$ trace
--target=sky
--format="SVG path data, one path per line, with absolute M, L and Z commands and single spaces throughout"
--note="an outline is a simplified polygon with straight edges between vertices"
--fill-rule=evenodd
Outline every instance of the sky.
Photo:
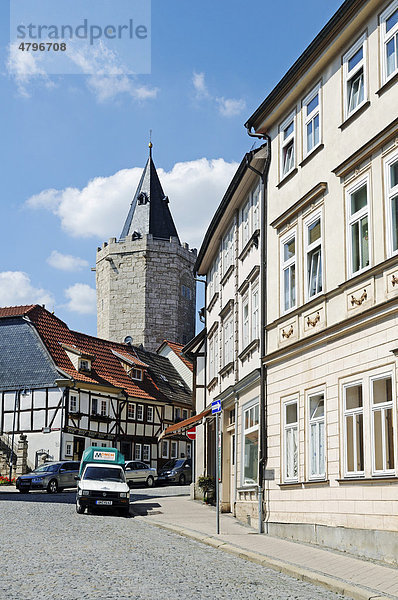
M 339 7 L 340 0 L 314 0 L 275 2 L 268 0 L 253 0 L 249 3 L 233 0 L 202 0 L 198 2 L 183 0 L 151 0 L 151 74 L 131 76 L 119 69 L 116 76 L 102 64 L 91 64 L 91 75 L 47 75 L 31 54 L 19 52 L 10 42 L 9 0 L 2 0 L 0 7 L 0 150 L 1 196 L 0 229 L 3 250 L 0 260 L 0 306 L 36 303 L 44 304 L 73 329 L 96 335 L 95 280 L 94 266 L 97 247 L 109 238 L 119 236 L 148 154 L 149 131 L 152 130 L 153 156 L 181 240 L 199 249 L 206 229 L 242 157 L 254 145 L 243 124 Z M 203 284 L 198 284 L 198 308 L 203 304 Z

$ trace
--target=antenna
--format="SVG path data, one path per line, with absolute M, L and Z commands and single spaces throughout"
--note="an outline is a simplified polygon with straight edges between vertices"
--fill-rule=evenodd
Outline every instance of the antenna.
M 152 149 L 153 145 L 151 140 L 152 138 L 152 129 L 150 129 L 149 134 L 149 153 L 151 158 L 152 156 Z

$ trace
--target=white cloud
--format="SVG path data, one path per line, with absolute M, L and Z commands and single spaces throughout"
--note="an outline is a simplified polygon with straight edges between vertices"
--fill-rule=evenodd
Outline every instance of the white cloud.
M 246 103 L 243 99 L 237 100 L 239 99 L 226 99 L 222 97 L 216 99 L 219 106 L 219 111 L 221 115 L 227 117 L 231 117 L 239 115 L 246 107 Z
M 205 73 L 203 72 L 198 73 L 194 71 L 192 81 L 195 91 L 195 99 L 198 101 L 202 101 L 206 100 L 213 103 L 217 106 L 219 114 L 224 117 L 230 118 L 239 115 L 246 107 L 246 103 L 244 99 L 225 98 L 212 95 L 209 91 L 205 79 Z
M 16 83 L 18 91 L 23 97 L 29 97 L 30 95 L 28 88 L 31 84 L 33 80 L 38 81 L 45 85 L 47 87 L 52 87 L 55 85 L 50 80 L 45 72 L 40 66 L 40 61 L 41 53 L 23 52 L 18 49 L 18 41 L 9 45 L 9 49 L 7 61 L 7 69 L 9 73 L 14 79 Z
M 69 188 L 62 190 L 48 189 L 30 198 L 27 202 L 28 207 L 38 209 L 47 209 L 60 218 L 62 229 L 74 237 L 97 237 L 104 239 L 119 235 L 140 178 L 142 174 L 142 168 L 138 167 L 119 171 L 108 177 L 98 177 L 90 181 L 83 189 Z M 203 158 L 193 161 L 176 163 L 171 171 L 157 170 L 164 190 L 170 199 L 170 206 L 181 241 L 187 241 L 192 247 L 198 247 L 211 218 L 237 168 L 237 162 L 228 163 L 222 159 L 209 160 Z
M 65 295 L 69 301 L 65 306 L 68 310 L 82 314 L 96 314 L 96 290 L 90 287 L 88 284 L 76 283 L 65 290 Z
M 66 255 L 54 250 L 51 254 L 47 259 L 47 263 L 54 268 L 64 271 L 68 271 L 72 272 L 79 271 L 85 268 L 89 265 L 88 261 L 72 255 Z
M 46 290 L 41 288 L 37 288 L 32 285 L 30 278 L 26 273 L 19 271 L 5 271 L 0 273 L 0 306 L 7 306 L 33 304 L 45 304 L 51 309 L 54 305 L 54 299 L 52 294 Z

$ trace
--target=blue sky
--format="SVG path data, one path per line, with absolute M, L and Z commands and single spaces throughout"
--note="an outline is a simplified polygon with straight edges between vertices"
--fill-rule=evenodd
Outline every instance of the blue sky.
M 9 2 L 2 2 L 0 8 L 0 68 L 1 128 L 0 161 L 2 166 L 1 233 L 4 251 L 0 263 L 0 306 L 42 301 L 71 327 L 95 335 L 96 323 L 94 300 L 95 275 L 89 268 L 95 266 L 95 248 L 110 237 L 119 235 L 139 176 L 147 157 L 148 131 L 153 129 L 154 157 L 181 239 L 196 247 L 242 156 L 253 144 L 242 125 L 341 4 L 338 0 L 277 3 L 261 0 L 244 3 L 233 0 L 190 2 L 183 0 L 152 0 L 152 70 L 150 75 L 109 77 L 77 75 L 45 76 L 30 65 L 14 64 L 14 72 L 9 73 Z

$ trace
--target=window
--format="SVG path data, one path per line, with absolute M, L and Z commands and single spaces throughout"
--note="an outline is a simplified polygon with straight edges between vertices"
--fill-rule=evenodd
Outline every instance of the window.
M 296 234 L 294 234 L 282 241 L 281 257 L 282 269 L 281 281 L 282 285 L 283 311 L 285 312 L 295 307 L 296 303 Z
M 259 339 L 259 290 L 258 285 L 252 289 L 252 340 Z
M 218 362 L 218 332 L 216 331 L 209 339 L 208 343 L 209 365 L 209 381 L 216 377 L 218 372 L 219 367 Z
M 148 406 L 147 409 L 147 421 L 149 422 L 153 422 L 153 408 L 152 406 Z
M 140 443 L 136 443 L 135 445 L 134 458 L 136 460 L 141 460 L 142 445 Z
M 325 475 L 325 411 L 324 392 L 311 395 L 308 398 L 308 409 L 309 419 L 308 423 L 309 443 L 309 478 L 323 478 Z
M 307 286 L 307 300 L 315 296 L 321 292 L 323 287 L 322 282 L 322 229 L 321 216 L 317 215 L 316 217 L 312 217 L 311 221 L 307 222 L 305 226 L 306 262 Z
M 191 458 L 191 444 L 187 444 L 186 447 L 187 458 Z
M 284 481 L 298 481 L 298 405 L 297 400 L 284 403 Z
M 394 0 L 382 14 L 380 19 L 381 25 L 382 65 L 383 71 L 382 82 L 386 82 L 398 72 L 398 0 Z
M 163 440 L 161 443 L 161 452 L 162 458 L 168 458 L 169 443 L 168 440 Z
M 364 471 L 363 425 L 363 402 L 362 383 L 348 385 L 343 388 L 344 406 L 344 422 L 345 444 L 345 473 L 348 475 L 362 475 Z
M 145 462 L 150 462 L 151 454 L 150 449 L 151 451 L 151 448 L 149 444 L 144 444 L 143 447 L 143 455 L 142 460 Z
M 281 179 L 290 173 L 295 168 L 295 114 L 294 112 L 281 124 L 279 133 L 280 137 L 280 167 Z
M 250 320 L 249 315 L 249 297 L 247 293 L 242 300 L 242 348 L 246 348 L 249 343 Z
M 91 403 L 91 414 L 93 415 L 97 415 L 98 413 L 98 399 L 96 398 L 92 398 Z
M 77 412 L 78 410 L 78 405 L 77 396 L 73 394 L 70 395 L 69 406 L 69 412 Z
M 243 431 L 244 443 L 243 447 L 244 457 L 243 482 L 244 485 L 248 485 L 257 483 L 258 477 L 258 463 L 259 441 L 259 404 L 257 403 L 243 411 Z
M 224 352 L 224 358 L 223 365 L 225 366 L 232 362 L 234 357 L 234 333 L 233 328 L 234 324 L 233 319 L 233 313 L 229 313 L 231 314 L 225 319 L 223 326 L 224 340 L 223 338 Z
M 344 113 L 344 117 L 347 118 L 361 106 L 362 106 L 367 99 L 366 66 L 366 35 L 363 35 L 356 43 L 343 57 L 343 75 Z
M 68 456 L 72 456 L 72 444 L 71 442 L 67 442 L 66 445 L 65 455 Z
M 249 239 L 250 221 L 249 223 L 250 215 L 250 197 L 241 210 L 242 237 L 242 249 L 246 245 Z
M 184 409 L 183 408 L 182 414 L 183 420 L 187 419 L 188 417 L 188 410 Z
M 218 272 L 219 266 L 219 257 L 217 256 L 212 265 L 209 271 L 207 276 L 208 290 L 208 304 L 210 303 L 215 293 L 219 292 L 219 276 Z
M 97 447 L 98 445 L 98 443 L 97 442 L 93 442 L 90 444 L 94 447 Z
M 192 292 L 190 288 L 184 285 L 182 285 L 182 291 L 181 289 L 182 296 L 189 300 L 193 299 L 192 298 Z
M 394 472 L 394 442 L 393 419 L 393 407 L 392 380 L 390 376 L 383 376 L 371 380 L 372 418 L 373 471 L 376 474 L 381 474 Z
M 369 220 L 368 197 L 368 181 L 362 181 L 347 192 L 347 205 L 348 214 L 350 270 L 351 274 L 357 273 L 369 266 L 370 251 L 369 240 Z
M 137 420 L 139 421 L 143 421 L 143 416 L 144 412 L 143 405 L 139 404 L 137 404 L 137 412 L 136 410 Z
M 100 412 L 101 416 L 107 416 L 107 401 L 105 400 L 101 400 L 101 407 Z
M 84 371 L 90 371 L 91 369 L 91 364 L 89 360 L 83 359 L 79 359 L 79 370 Z
M 321 92 L 321 87 L 319 83 L 308 95 L 303 101 L 303 129 L 304 151 L 304 157 L 311 153 L 321 142 L 321 100 L 320 96 Z
M 131 379 L 141 381 L 143 380 L 143 373 L 142 369 L 138 369 L 133 367 L 130 369 L 129 370 L 129 374 L 131 378 Z
M 130 402 L 128 404 L 128 419 L 135 420 L 135 404 Z
M 175 441 L 171 441 L 171 449 L 170 458 L 177 458 L 177 442 Z
M 222 248 L 223 266 L 222 270 L 224 276 L 228 270 L 234 263 L 234 250 L 233 246 L 234 234 L 234 228 L 233 223 L 224 237 L 222 243 Z
M 389 247 L 390 255 L 396 254 L 398 251 L 398 155 L 396 154 L 385 164 L 385 186 L 386 192 L 387 212 L 389 224 Z

